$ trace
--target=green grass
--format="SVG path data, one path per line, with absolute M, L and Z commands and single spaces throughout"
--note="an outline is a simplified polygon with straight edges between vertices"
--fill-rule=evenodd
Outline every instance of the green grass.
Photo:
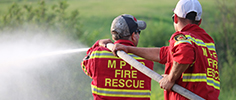
M 168 2 L 165 1 L 161 1 L 164 3 L 160 4 L 154 0 L 146 0 L 145 2 L 141 0 L 113 0 L 112 2 L 109 0 L 98 0 L 100 1 L 94 0 L 89 0 L 85 1 L 81 0 L 83 1 L 77 1 L 67 2 L 71 4 L 71 8 L 68 9 L 79 9 L 83 25 L 84 25 L 84 31 L 89 34 L 90 33 L 94 33 L 92 32 L 97 31 L 101 34 L 97 37 L 108 38 L 110 37 L 110 26 L 113 19 L 117 16 L 125 13 L 134 15 L 136 18 L 144 20 L 150 23 L 151 25 L 151 20 L 152 20 L 161 15 L 167 16 L 171 16 L 174 4 L 173 2 L 171 6 Z M 168 10 L 169 8 L 169 12 L 166 13 L 165 11 Z M 156 6 L 159 5 L 161 6 Z M 160 7 L 163 6 L 165 7 Z M 159 9 L 161 10 L 156 10 Z
M 86 0 L 67 0 L 67 3 L 71 6 L 66 10 L 69 12 L 76 9 L 79 10 L 80 17 L 82 25 L 83 25 L 82 28 L 85 34 L 83 38 L 90 38 L 91 35 L 95 35 L 95 39 L 89 41 L 95 42 L 97 39 L 104 38 L 110 38 L 110 26 L 113 19 L 117 16 L 124 13 L 133 15 L 138 19 L 144 20 L 147 22 L 148 26 L 146 30 L 143 32 L 154 29 L 153 28 L 153 26 L 158 27 L 164 27 L 161 29 L 170 30 L 170 31 L 171 32 L 166 35 L 172 34 L 174 31 L 171 18 L 170 18 L 174 12 L 172 11 L 175 6 L 177 2 L 177 0 L 144 0 L 146 1 L 140 0 Z M 202 4 L 203 8 L 203 18 L 207 18 L 207 20 L 203 22 L 203 27 L 210 27 L 208 26 L 204 26 L 206 22 L 211 21 L 212 23 L 212 18 L 207 16 L 211 16 L 208 12 L 212 12 L 211 8 L 212 9 L 214 9 L 214 0 L 199 0 Z M 36 5 L 40 0 L 10 0 L 16 2 L 20 4 L 21 5 L 27 4 Z M 3 13 L 7 12 L 7 10 L 11 4 L 8 0 L 8 2 L 5 1 L 0 3 L 1 8 L 0 10 L 0 14 Z M 55 4 L 59 2 L 56 0 L 45 0 L 47 6 L 51 6 Z M 93 45 L 90 42 L 89 46 Z M 22 2 L 17 2 L 17 1 L 21 1 Z M 165 26 L 169 26 L 168 28 Z
M 236 90 L 232 88 L 233 89 L 222 91 L 220 93 L 219 100 L 235 100 L 236 97 L 235 93 L 236 95 Z M 221 88 L 221 90 L 222 90 L 222 89 Z
M 166 35 L 172 34 L 174 31 L 172 22 L 171 17 L 173 13 L 172 9 L 176 6 L 177 0 L 144 0 L 146 1 L 140 0 L 87 0 L 72 0 L 67 2 L 71 5 L 68 9 L 69 10 L 78 9 L 80 13 L 80 15 L 81 21 L 83 25 L 83 31 L 87 34 L 85 38 L 89 38 L 92 35 L 96 35 L 96 37 L 98 37 L 93 40 L 94 43 L 97 39 L 106 38 L 110 38 L 110 26 L 113 19 L 117 16 L 124 13 L 133 15 L 138 19 L 144 20 L 146 21 L 148 25 L 146 30 L 144 30 L 144 35 L 146 31 L 154 29 L 153 26 L 157 27 L 165 27 L 163 28 L 164 30 L 168 30 L 171 32 Z M 212 16 L 207 12 L 212 12 L 212 10 L 216 7 L 214 2 L 216 1 L 212 0 L 198 0 L 202 3 L 203 9 L 203 19 L 205 18 L 208 20 L 204 20 L 203 24 L 207 23 L 209 23 L 206 21 L 210 21 L 211 24 L 213 20 Z M 205 27 L 209 27 L 208 24 L 202 25 L 203 29 Z M 93 44 L 89 44 L 87 45 L 91 45 Z
M 151 89 L 152 87 L 151 94 L 151 100 L 164 100 L 164 93 L 163 89 L 160 88 L 159 83 L 153 80 L 152 81 L 152 85 Z
M 160 88 L 159 83 L 154 80 L 152 80 L 151 85 L 152 85 L 151 88 L 151 100 L 164 100 L 164 93 L 163 89 Z M 157 64 L 157 67 L 154 67 L 154 71 L 155 69 L 159 75 L 160 73 L 160 75 L 164 73 L 164 72 L 163 68 L 162 70 L 163 66 L 158 66 Z M 158 67 L 160 68 L 157 68 Z

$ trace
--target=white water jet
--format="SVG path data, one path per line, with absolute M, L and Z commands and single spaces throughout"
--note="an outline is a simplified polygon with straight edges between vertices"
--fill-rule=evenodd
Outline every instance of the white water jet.
M 49 35 L 45 32 L 25 31 L 17 31 L 13 32 L 1 32 L 0 35 L 0 96 L 0 100 L 92 100 L 92 97 L 90 89 L 90 84 L 91 80 L 84 74 L 80 67 L 80 63 L 85 55 L 88 48 L 80 44 L 70 40 L 69 41 L 67 37 L 61 36 L 57 34 Z
M 20 58 L 15 55 L 16 56 L 10 59 L 5 59 L 1 57 L 2 58 L 0 62 L 0 66 L 1 64 L 2 68 L 5 67 L 10 67 L 16 65 L 18 65 L 31 62 L 35 60 L 46 59 L 48 58 L 46 57 L 51 57 L 61 55 L 73 53 L 79 53 L 87 51 L 90 48 L 82 48 L 78 49 L 74 49 L 62 50 L 47 52 L 38 54 L 35 54 L 30 56 L 26 56 L 29 54 L 25 54 L 25 56 Z M 19 52 L 17 53 L 21 53 L 23 52 Z M 8 53 L 4 53 L 5 55 Z M 7 52 L 11 53 L 10 51 Z

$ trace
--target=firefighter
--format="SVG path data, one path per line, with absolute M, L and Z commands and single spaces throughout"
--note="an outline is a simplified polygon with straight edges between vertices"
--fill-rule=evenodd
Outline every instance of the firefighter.
M 95 100 L 150 100 L 151 90 L 151 79 L 131 66 L 120 58 L 116 56 L 114 56 L 112 52 L 108 49 L 107 49 L 105 45 L 99 47 L 99 45 L 105 44 L 104 41 L 113 42 L 109 39 L 102 40 L 98 40 L 87 52 L 87 54 L 81 64 L 81 66 L 86 75 L 93 79 L 91 83 L 92 93 Z M 122 14 L 114 19 L 111 25 L 111 31 L 112 39 L 115 41 L 114 44 L 123 44 L 123 45 L 136 47 L 138 43 L 141 31 L 147 27 L 145 21 L 137 20 L 134 16 L 126 14 Z M 131 53 L 129 55 L 151 69 L 153 69 L 153 61 L 146 60 Z
M 218 60 L 214 40 L 206 33 L 204 29 L 200 28 L 202 9 L 201 5 L 198 0 L 179 0 L 174 10 L 174 15 L 172 16 L 174 27 L 176 31 L 171 37 L 169 41 L 169 46 L 158 47 L 154 48 L 129 47 L 124 45 L 116 44 L 114 46 L 113 52 L 116 56 L 115 52 L 118 50 L 122 50 L 126 52 L 131 52 L 137 55 L 146 59 L 158 62 L 165 65 L 165 73 L 162 79 L 158 82 L 160 83 L 160 87 L 164 89 L 164 96 L 165 100 L 184 100 L 188 99 L 182 96 L 182 95 L 170 90 L 175 83 L 189 90 L 203 98 L 207 100 L 218 100 L 219 95 L 220 91 L 220 80 L 219 73 Z

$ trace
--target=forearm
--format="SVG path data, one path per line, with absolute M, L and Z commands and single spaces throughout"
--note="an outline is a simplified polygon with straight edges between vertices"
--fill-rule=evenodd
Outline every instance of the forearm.
M 179 78 L 184 71 L 188 68 L 189 64 L 180 64 L 174 61 L 173 64 L 170 74 L 169 73 L 170 79 L 169 77 L 170 80 L 168 81 L 174 82 Z
M 160 48 L 154 47 L 156 48 L 150 48 L 136 47 L 129 46 L 125 47 L 129 50 L 127 51 L 130 52 L 136 55 L 146 59 L 149 60 L 153 61 L 158 62 L 160 61 L 160 57 L 159 52 L 160 54 Z

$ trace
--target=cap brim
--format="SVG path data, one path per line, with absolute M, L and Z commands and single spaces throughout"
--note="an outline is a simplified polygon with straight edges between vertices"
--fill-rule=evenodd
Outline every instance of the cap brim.
M 137 20 L 138 28 L 138 29 L 143 30 L 146 28 L 146 22 L 145 22 L 141 20 Z

